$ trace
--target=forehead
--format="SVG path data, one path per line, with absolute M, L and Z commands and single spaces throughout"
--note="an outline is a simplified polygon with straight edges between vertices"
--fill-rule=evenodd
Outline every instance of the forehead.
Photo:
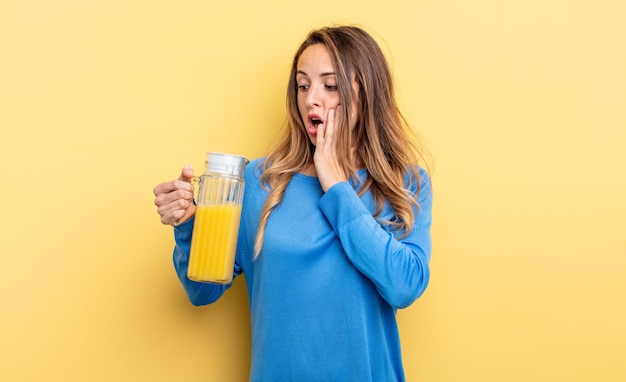
M 311 75 L 322 73 L 334 72 L 334 66 L 329 52 L 325 45 L 319 43 L 310 46 L 304 49 L 299 58 L 297 64 L 297 70 L 305 73 Z

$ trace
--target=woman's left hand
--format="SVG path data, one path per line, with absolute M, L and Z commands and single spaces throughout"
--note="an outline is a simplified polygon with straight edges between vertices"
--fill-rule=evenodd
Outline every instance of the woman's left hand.
M 325 123 L 319 125 L 316 138 L 316 147 L 314 155 L 314 163 L 317 175 L 324 192 L 328 191 L 335 184 L 343 181 L 347 181 L 347 176 L 340 165 L 337 153 L 337 143 L 335 135 L 336 130 L 336 126 L 340 125 L 335 115 L 341 115 L 341 104 L 335 109 L 329 109 Z

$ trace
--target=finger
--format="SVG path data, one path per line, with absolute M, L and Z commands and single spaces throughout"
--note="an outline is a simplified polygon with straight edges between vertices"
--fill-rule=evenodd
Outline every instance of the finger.
M 167 182 L 161 183 L 160 184 L 156 186 L 153 190 L 154 195 L 158 197 L 159 195 L 166 194 L 176 189 L 175 182 L 176 181 L 171 181 Z
M 334 129 L 334 109 L 329 109 L 326 116 L 325 122 L 319 125 L 318 128 L 316 145 L 317 149 L 324 150 L 328 147 L 325 147 L 332 137 Z
M 324 143 L 322 147 L 327 154 L 328 155 L 335 155 L 336 143 L 335 135 L 337 127 L 337 109 L 329 109 L 327 116 L 327 120 L 324 132 Z
M 330 109 L 328 114 L 329 124 L 326 137 L 332 149 L 336 148 L 336 142 L 335 137 L 338 126 L 340 126 L 341 110 L 341 105 L 338 105 L 336 109 Z
M 194 177 L 194 173 L 193 169 L 191 165 L 185 165 L 183 168 L 179 177 L 179 180 L 190 182 Z
M 161 207 L 165 208 L 172 203 L 174 203 L 180 200 L 183 201 L 190 202 L 193 200 L 194 192 L 184 189 L 176 189 L 172 191 L 165 193 L 161 193 L 156 196 L 154 202 L 157 207 Z
M 154 196 L 158 196 L 161 194 L 168 193 L 178 189 L 183 189 L 189 191 L 193 193 L 194 188 L 190 181 L 194 178 L 193 168 L 189 165 L 185 165 L 182 170 L 180 175 L 178 179 L 174 181 L 164 182 L 156 186 L 153 190 Z
M 326 122 L 318 125 L 316 136 L 316 148 L 318 147 L 322 147 L 320 146 L 323 145 L 324 139 L 325 130 L 325 126 L 327 122 Z
M 185 214 L 192 204 L 192 201 L 184 199 L 177 199 L 170 203 L 158 206 L 157 211 L 162 218 L 162 221 L 167 221 L 176 220 Z
M 162 215 L 161 221 L 163 224 L 174 225 L 174 226 L 178 225 L 179 220 L 185 215 L 185 210 L 175 210 L 163 216 Z
M 185 165 L 182 170 L 180 175 L 178 179 L 175 183 L 176 188 L 185 190 L 191 192 L 193 195 L 194 188 L 191 182 L 194 177 L 194 173 L 193 169 L 191 165 Z
M 333 136 L 334 135 L 335 125 L 335 109 L 329 109 L 327 116 L 327 121 L 326 123 L 327 127 L 325 130 L 325 138 L 329 138 Z
M 185 198 L 189 194 L 193 195 L 194 188 L 192 184 L 188 182 L 179 180 L 175 180 L 173 181 L 165 182 L 160 184 L 156 186 L 153 190 L 154 195 L 159 199 L 167 202 L 168 198 L 164 196 L 170 196 L 170 193 L 172 198 Z M 178 191 L 183 191 L 180 193 L 175 193 Z M 162 198 L 166 198 L 165 200 Z

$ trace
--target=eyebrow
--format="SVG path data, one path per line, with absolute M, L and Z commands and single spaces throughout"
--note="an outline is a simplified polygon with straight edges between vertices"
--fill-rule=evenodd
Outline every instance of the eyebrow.
M 334 72 L 324 72 L 320 74 L 321 77 L 335 75 L 337 74 Z M 297 70 L 296 74 L 302 74 L 307 76 L 309 75 L 305 72 L 301 70 Z

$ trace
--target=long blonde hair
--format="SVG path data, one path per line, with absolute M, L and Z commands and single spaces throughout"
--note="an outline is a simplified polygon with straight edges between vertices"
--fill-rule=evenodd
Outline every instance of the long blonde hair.
M 395 100 L 392 77 L 385 57 L 377 43 L 366 31 L 354 26 L 326 27 L 310 32 L 294 56 L 287 91 L 287 127 L 282 137 L 266 157 L 262 169 L 261 181 L 269 191 L 269 195 L 262 209 L 259 227 L 255 242 L 255 258 L 260 253 L 263 243 L 265 228 L 269 217 L 274 208 L 281 203 L 288 184 L 295 173 L 301 172 L 313 164 L 314 145 L 310 141 L 298 109 L 296 73 L 299 59 L 304 49 L 315 44 L 323 44 L 328 50 L 333 61 L 341 105 L 350 105 L 356 96 L 359 113 L 353 117 L 349 107 L 342 108 L 344 125 L 337 128 L 338 155 L 346 173 L 353 179 L 357 179 L 354 163 L 360 163 L 367 171 L 367 177 L 358 189 L 360 195 L 370 190 L 377 205 L 376 218 L 382 210 L 386 200 L 395 212 L 395 218 L 387 223 L 406 234 L 411 231 L 416 211 L 418 207 L 417 194 L 409 194 L 405 184 L 406 171 L 411 171 L 419 186 L 418 160 L 423 158 L 422 152 L 399 110 Z M 354 93 L 352 87 L 353 75 L 358 85 L 358 94 Z M 353 118 L 357 118 L 354 129 L 349 129 Z

